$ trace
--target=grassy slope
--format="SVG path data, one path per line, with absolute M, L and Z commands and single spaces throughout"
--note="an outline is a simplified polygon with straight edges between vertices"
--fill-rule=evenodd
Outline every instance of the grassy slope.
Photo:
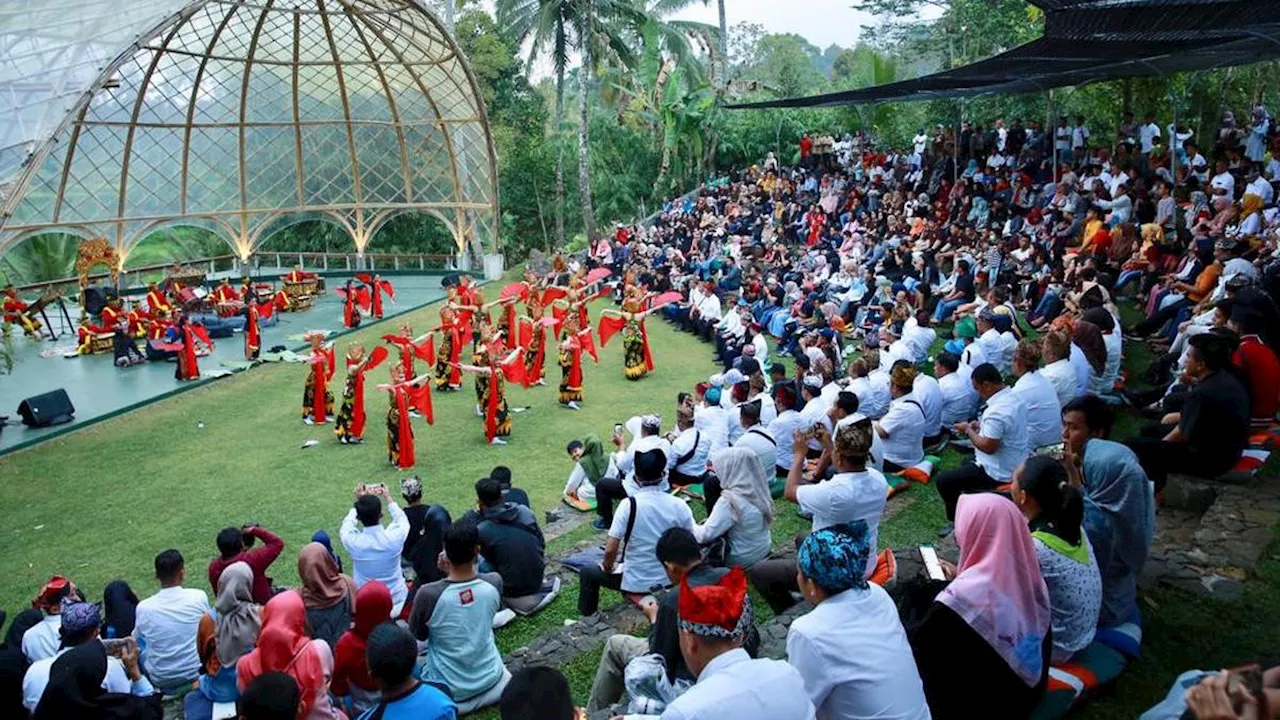
M 334 531 L 349 503 L 349 489 L 357 481 L 395 481 L 400 474 L 383 463 L 382 397 L 370 392 L 368 444 L 359 448 L 337 446 L 325 431 L 301 425 L 297 420 L 303 372 L 299 366 L 273 366 L 252 371 L 0 460 L 0 476 L 13 486 L 30 485 L 35 492 L 9 492 L 0 498 L 0 513 L 11 521 L 3 536 L 7 550 L 0 558 L 0 607 L 19 608 L 50 572 L 68 573 L 95 595 L 108 580 L 125 576 L 145 595 L 152 556 L 164 547 L 177 546 L 190 560 L 194 586 L 204 587 L 203 568 L 221 526 L 253 519 L 281 532 L 289 546 L 274 575 L 281 584 L 295 582 L 291 558 L 316 527 Z M 471 505 L 471 482 L 497 464 L 508 464 L 539 510 L 554 506 L 568 467 L 561 450 L 569 439 L 587 430 L 605 435 L 613 423 L 641 411 L 672 412 L 676 393 L 713 372 L 707 347 L 659 322 L 651 325 L 660 372 L 639 383 L 627 383 L 621 376 L 620 342 L 604 350 L 600 367 L 587 367 L 588 402 L 580 414 L 558 409 L 553 386 L 512 392 L 512 405 L 533 405 L 533 410 L 517 415 L 511 446 L 484 447 L 471 391 L 436 397 L 437 425 L 419 428 L 419 468 L 432 501 L 444 502 L 455 514 Z M 1245 608 L 1280 607 L 1280 540 L 1276 540 L 1239 603 L 1217 603 L 1168 589 L 1143 594 L 1147 641 L 1143 657 L 1123 675 L 1115 692 L 1090 704 L 1081 715 L 1091 718 L 1132 718 L 1162 697 L 1172 679 L 1185 668 L 1231 666 L 1280 647 L 1280 628 Z M 931 542 L 943 521 L 940 501 L 931 489 L 917 487 L 905 494 L 906 505 L 881 530 L 885 543 L 902 547 Z M 576 614 L 572 581 L 559 599 L 539 615 L 499 631 L 498 643 L 504 653 L 551 633 Z M 580 703 L 585 703 L 599 651 L 584 653 L 563 668 Z M 772 532 L 777 545 L 806 525 L 784 504 Z M 1146 347 L 1130 343 L 1127 367 L 1144 367 L 1149 358 Z M 592 534 L 583 527 L 550 544 L 553 551 L 566 548 Z M 434 323 L 434 309 L 413 315 L 415 328 Z M 380 326 L 354 336 L 368 343 L 390 328 Z M 1121 435 L 1132 434 L 1137 419 L 1127 415 L 1119 425 Z M 939 466 L 942 470 L 961 461 L 959 454 L 948 450 Z M 314 437 L 324 441 L 320 447 L 299 451 L 301 441 Z

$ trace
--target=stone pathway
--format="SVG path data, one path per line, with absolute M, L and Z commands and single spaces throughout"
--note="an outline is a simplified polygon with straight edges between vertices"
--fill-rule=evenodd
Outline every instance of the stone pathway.
M 1256 477 L 1242 483 L 1229 483 L 1171 473 L 1165 492 L 1165 503 L 1157 512 L 1156 533 L 1141 581 L 1145 589 L 1161 584 L 1228 600 L 1240 598 L 1244 581 L 1255 569 L 1272 536 L 1272 529 L 1280 520 L 1280 482 Z

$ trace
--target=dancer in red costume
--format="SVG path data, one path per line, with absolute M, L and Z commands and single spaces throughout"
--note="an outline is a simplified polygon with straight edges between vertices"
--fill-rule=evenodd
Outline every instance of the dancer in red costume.
M 346 355 L 347 376 L 344 387 L 342 404 L 335 420 L 335 434 L 342 444 L 358 444 L 363 442 L 363 433 L 366 422 L 364 396 L 365 374 L 386 360 L 390 353 L 386 347 L 379 346 L 367 355 L 363 345 L 354 344 L 350 346 Z
M 196 342 L 203 342 L 207 348 L 212 349 L 213 345 L 204 327 L 190 323 L 189 319 L 185 315 L 180 316 L 176 326 L 178 342 L 181 346 L 178 351 L 177 364 L 175 371 L 175 378 L 180 381 L 199 380 L 200 374 L 197 359 Z
M 355 279 L 348 279 L 344 287 L 337 290 L 337 294 L 343 297 L 344 304 L 343 309 L 343 326 L 347 329 L 354 329 L 361 324 L 362 313 L 369 313 L 371 302 L 368 288 L 362 285 L 357 286 Z
M 457 364 L 458 369 L 476 374 L 479 413 L 484 419 L 486 442 L 496 445 L 506 444 L 504 438 L 510 435 L 512 427 L 510 410 L 506 401 L 504 381 L 509 381 L 526 386 L 522 353 L 519 346 L 509 352 L 503 343 L 499 333 L 494 332 L 490 326 L 484 324 L 481 328 L 482 341 L 473 357 L 474 364 Z
M 559 344 L 558 363 L 561 368 L 562 376 L 559 388 L 559 401 L 562 406 L 576 410 L 580 409 L 579 403 L 584 400 L 584 378 L 582 357 L 584 352 L 590 355 L 594 362 L 599 362 L 590 328 L 579 330 L 576 324 L 576 318 L 571 316 L 566 319 L 563 331 L 564 340 Z
M 253 361 L 259 358 L 261 347 L 261 337 L 260 318 L 270 318 L 274 309 L 271 303 L 260 304 L 250 296 L 246 306 L 246 323 L 244 333 L 245 352 L 246 360 Z
M 397 348 L 400 354 L 400 366 L 405 376 L 411 378 L 416 376 L 415 359 L 421 359 L 430 364 L 435 363 L 435 355 L 434 340 L 430 331 L 414 339 L 412 333 L 412 327 L 403 324 L 398 335 L 385 335 L 381 338 L 389 344 Z
M 655 369 L 645 326 L 645 319 L 647 315 L 680 298 L 679 293 L 668 293 L 651 299 L 645 296 L 644 291 L 636 284 L 626 289 L 621 311 L 610 309 L 602 310 L 598 330 L 600 344 L 603 348 L 612 336 L 622 331 L 624 346 L 624 376 L 630 380 L 638 380 Z M 652 305 L 647 309 L 643 309 L 646 304 Z
M 400 469 L 412 468 L 416 461 L 414 438 L 411 422 L 412 415 L 416 413 L 424 417 L 429 425 L 433 423 L 433 410 L 431 402 L 429 376 L 425 375 L 406 381 L 400 366 L 391 366 L 392 384 L 377 385 L 378 390 L 389 391 L 389 407 L 386 420 L 388 457 L 390 463 Z
M 434 368 L 434 377 L 435 389 L 439 391 L 457 391 L 461 384 L 461 373 L 457 366 L 461 358 L 462 349 L 466 341 L 465 328 L 452 308 L 447 305 L 440 309 L 440 325 L 432 331 L 441 333 L 440 349 Z
M 371 299 L 371 313 L 374 318 L 381 319 L 384 313 L 382 296 L 384 292 L 394 304 L 395 300 L 395 291 L 391 283 L 383 279 L 378 275 L 361 274 L 356 277 L 367 286 Z
M 518 338 L 518 345 L 524 349 L 524 359 L 526 370 L 526 377 L 530 385 L 545 385 L 546 328 L 549 320 L 544 317 L 543 307 L 538 294 L 534 291 L 527 302 L 525 315 L 517 319 L 517 332 L 509 337 Z
M 329 416 L 333 413 L 333 396 L 326 385 L 336 370 L 333 344 L 324 344 L 324 334 L 312 330 L 303 337 L 311 342 L 310 370 L 304 387 L 302 415 L 305 424 L 326 424 Z

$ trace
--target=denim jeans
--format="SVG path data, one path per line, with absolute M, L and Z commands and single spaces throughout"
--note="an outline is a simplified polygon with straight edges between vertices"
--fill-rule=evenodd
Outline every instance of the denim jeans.
M 933 317 L 933 322 L 942 322 L 949 318 L 959 306 L 966 302 L 962 299 L 954 300 L 940 300 L 935 309 Z

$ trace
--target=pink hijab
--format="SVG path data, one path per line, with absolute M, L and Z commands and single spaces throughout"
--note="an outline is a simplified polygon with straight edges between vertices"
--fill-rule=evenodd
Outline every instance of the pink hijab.
M 1043 643 L 1050 628 L 1050 607 L 1047 588 L 1041 575 L 1033 541 L 1024 518 L 1011 501 L 999 495 L 985 493 L 961 495 L 957 506 L 955 531 L 961 554 L 957 576 L 937 599 L 955 612 L 997 652 L 1030 688 L 1040 683 L 1044 670 Z

